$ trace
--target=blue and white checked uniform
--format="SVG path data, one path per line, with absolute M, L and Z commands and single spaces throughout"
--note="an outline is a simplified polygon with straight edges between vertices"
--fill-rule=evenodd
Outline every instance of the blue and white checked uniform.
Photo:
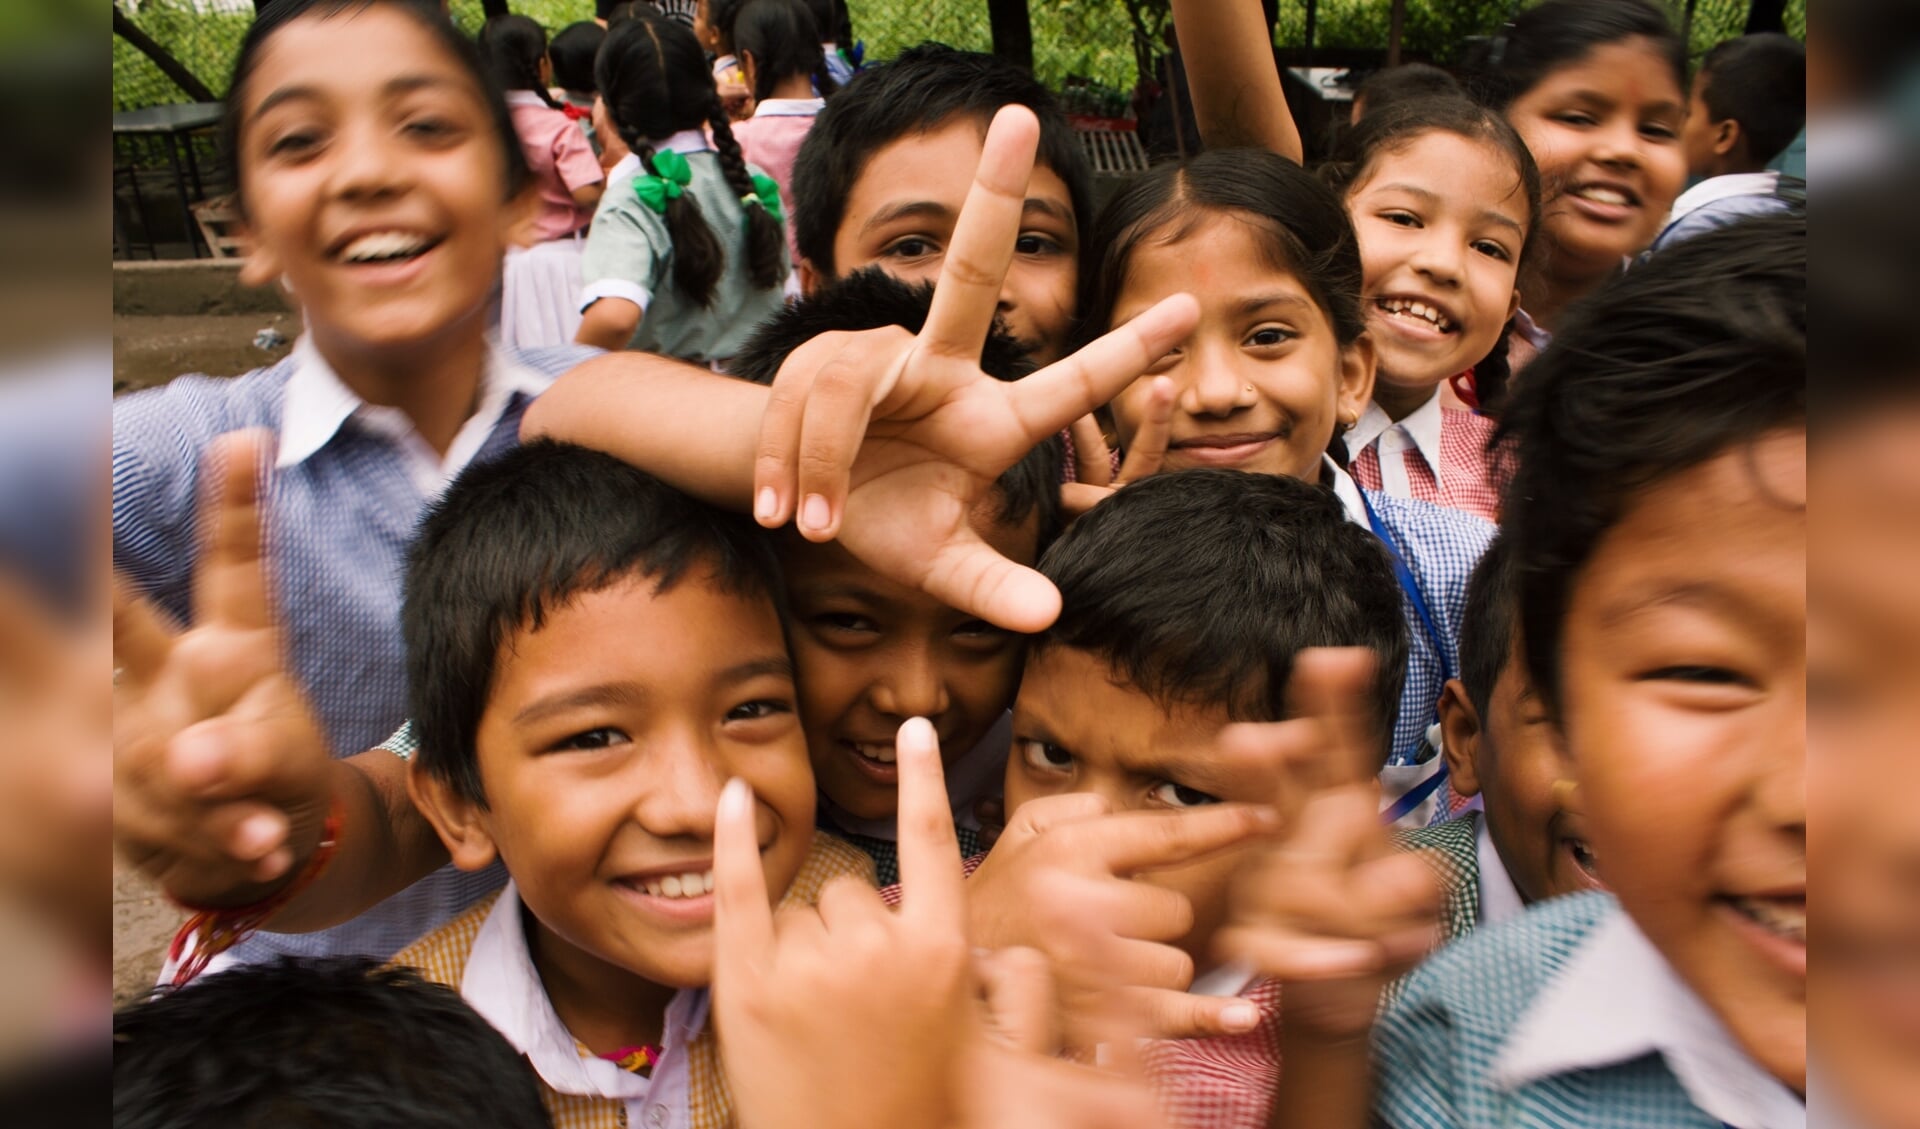
M 280 441 L 264 519 L 273 596 L 292 672 L 313 704 L 333 755 L 347 757 L 377 745 L 406 715 L 404 655 L 399 623 L 404 555 L 425 506 L 464 461 L 493 457 L 517 443 L 520 418 L 534 394 L 592 353 L 572 347 L 515 354 L 490 353 L 479 409 L 457 440 L 439 478 L 421 472 L 419 436 L 394 434 L 393 411 L 359 404 L 304 339 L 290 357 L 273 366 L 231 379 L 190 376 L 115 401 L 113 413 L 113 564 L 149 600 L 182 624 L 192 623 L 192 582 L 201 534 L 197 518 L 202 454 L 218 435 L 242 428 L 270 428 Z M 307 955 L 358 953 L 384 959 L 502 884 L 502 871 L 463 874 L 448 866 L 341 927 L 309 934 L 259 934 L 231 951 L 238 962 L 257 962 L 279 952 Z
M 1691 992 L 1608 893 L 1583 893 L 1540 902 L 1516 920 L 1483 928 L 1440 952 L 1409 977 L 1374 1029 L 1373 1050 L 1377 1088 L 1373 1124 L 1402 1129 L 1806 1129 L 1805 1105 L 1743 1052 L 1702 1000 Z

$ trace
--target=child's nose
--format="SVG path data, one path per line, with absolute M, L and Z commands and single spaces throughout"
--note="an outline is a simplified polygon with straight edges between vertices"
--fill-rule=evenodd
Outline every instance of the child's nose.
M 710 741 L 690 732 L 658 743 L 647 757 L 635 758 L 637 771 L 645 776 L 633 785 L 638 798 L 634 806 L 634 819 L 653 837 L 664 838 L 683 836 L 710 838 L 713 831 L 713 817 L 726 774 Z
M 345 198 L 375 197 L 397 191 L 403 181 L 407 163 L 391 152 L 388 135 L 378 128 L 346 128 L 333 140 L 333 185 L 336 194 Z
M 1189 379 L 1182 391 L 1178 407 L 1190 415 L 1224 417 L 1251 405 L 1252 386 L 1229 365 L 1210 363 L 1210 358 L 1197 352 L 1188 364 Z
M 889 717 L 902 720 L 912 717 L 935 718 L 947 711 L 951 703 L 945 684 L 934 665 L 923 657 L 905 657 L 894 663 L 889 673 L 874 684 L 870 698 L 875 709 Z

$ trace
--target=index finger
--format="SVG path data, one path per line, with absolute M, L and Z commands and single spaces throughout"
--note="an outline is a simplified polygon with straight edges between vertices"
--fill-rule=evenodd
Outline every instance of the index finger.
M 996 113 L 983 141 L 981 157 L 953 233 L 935 289 L 929 314 L 920 336 L 932 352 L 978 364 L 981 348 L 996 312 L 1004 279 L 1013 254 L 1039 137 L 1039 124 L 1031 109 L 1009 104 Z
M 1367 704 L 1369 685 L 1376 659 L 1365 648 L 1308 648 L 1298 655 L 1287 688 L 1289 715 L 1295 718 L 1313 718 L 1318 722 L 1326 742 L 1326 765 L 1331 784 L 1359 784 L 1378 775 L 1380 736 Z
M 1274 830 L 1276 823 L 1272 810 L 1264 805 L 1225 803 L 1177 811 L 1128 811 L 1078 825 L 1092 841 L 1087 848 L 1115 876 L 1125 877 L 1137 872 L 1182 865 Z
M 937 737 L 931 724 L 925 718 L 911 718 L 900 726 L 896 739 L 899 785 L 897 840 L 903 904 L 901 912 L 946 936 L 965 936 L 964 882 L 955 829 L 947 795 Z
M 226 434 L 216 438 L 205 459 L 205 476 L 211 485 L 203 496 L 202 518 L 206 529 L 205 549 L 195 573 L 194 617 L 200 622 L 216 622 L 243 628 L 264 628 L 272 626 L 262 539 L 261 498 L 262 461 L 267 447 L 265 431 L 254 430 Z
M 136 595 L 122 578 L 116 576 L 112 588 L 112 619 L 114 665 L 125 670 L 125 676 L 137 684 L 147 682 L 156 676 L 165 663 L 172 646 L 172 633 L 156 611 Z
M 755 826 L 752 790 L 744 779 L 734 778 L 723 788 L 717 808 L 714 836 L 715 956 L 716 981 L 721 971 L 739 964 L 761 970 L 774 949 L 774 922 Z

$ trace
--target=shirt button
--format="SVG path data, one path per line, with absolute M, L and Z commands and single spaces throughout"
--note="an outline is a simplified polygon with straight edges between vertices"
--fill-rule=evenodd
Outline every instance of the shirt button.
M 664 1129 L 669 1120 L 667 1108 L 659 1103 L 649 1107 L 646 1117 L 647 1124 L 654 1129 Z

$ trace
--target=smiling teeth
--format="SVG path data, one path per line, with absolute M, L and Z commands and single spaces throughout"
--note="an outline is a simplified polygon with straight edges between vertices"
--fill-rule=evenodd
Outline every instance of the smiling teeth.
M 865 758 L 883 763 L 891 764 L 896 762 L 896 752 L 894 746 L 890 744 L 884 745 L 852 742 L 852 747 Z
M 1627 194 L 1617 189 L 1601 186 L 1584 186 L 1575 190 L 1575 195 L 1597 203 L 1616 206 L 1628 206 L 1631 202 Z
M 427 248 L 429 240 L 417 234 L 392 231 L 372 233 L 354 240 L 341 253 L 341 260 L 352 263 L 373 262 L 416 256 Z
M 645 881 L 642 885 L 645 892 L 652 896 L 672 899 L 697 897 L 712 891 L 714 887 L 714 876 L 712 870 L 701 873 L 690 873 Z
M 1731 899 L 1730 903 L 1735 910 L 1755 923 L 1783 938 L 1802 944 L 1806 942 L 1806 910 L 1804 901 L 1787 901 L 1779 899 L 1743 897 Z
M 1386 312 L 1419 318 L 1425 320 L 1441 331 L 1451 331 L 1454 327 L 1453 321 L 1436 308 L 1421 302 L 1397 298 L 1387 298 L 1379 301 L 1379 306 Z

